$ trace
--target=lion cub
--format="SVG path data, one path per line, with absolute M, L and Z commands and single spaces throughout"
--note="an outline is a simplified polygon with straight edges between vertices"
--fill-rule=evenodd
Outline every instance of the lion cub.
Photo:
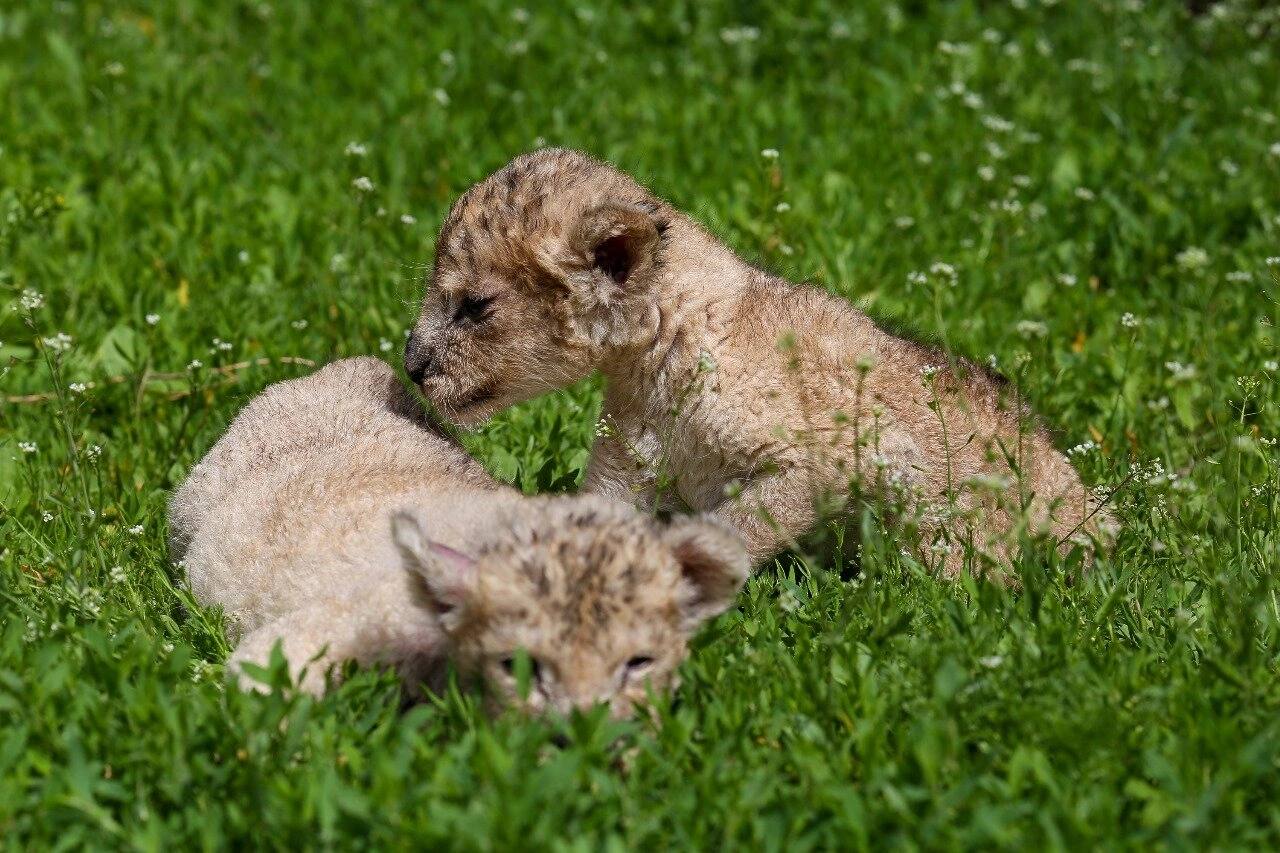
M 401 673 L 410 692 L 424 682 L 437 686 L 446 658 L 454 661 L 461 674 L 484 682 L 493 710 L 503 705 L 561 712 L 602 702 L 622 717 L 651 689 L 672 688 L 692 631 L 731 604 L 750 568 L 740 539 L 718 522 L 685 518 L 662 525 L 636 511 L 597 496 L 528 498 L 497 482 L 461 450 L 421 425 L 421 414 L 388 365 L 371 357 L 337 362 L 307 377 L 273 385 L 247 406 L 173 497 L 170 514 L 174 555 L 185 559 L 193 591 L 202 604 L 222 606 L 238 642 L 228 667 L 249 685 L 241 663 L 265 664 L 280 640 L 291 672 L 312 694 L 324 691 L 326 670 L 344 660 L 391 666 Z M 526 650 L 530 666 L 527 695 L 517 690 L 517 650 Z
M 718 514 L 747 538 L 752 559 L 758 563 L 814 526 L 822 500 L 846 501 L 862 488 L 905 508 L 924 533 L 923 555 L 954 575 L 962 568 L 965 542 L 997 562 L 1007 559 L 1023 520 L 1061 544 L 1074 533 L 1096 536 L 1105 517 L 1075 471 L 1003 380 L 974 365 L 887 333 L 846 302 L 814 287 L 798 287 L 750 266 L 691 220 L 612 167 L 573 151 L 551 149 L 522 155 L 458 199 L 440 230 L 432 281 L 405 352 L 406 370 L 445 417 L 464 425 L 477 424 L 499 409 L 602 371 L 606 381 L 603 424 L 588 470 L 586 489 L 653 508 L 685 506 Z

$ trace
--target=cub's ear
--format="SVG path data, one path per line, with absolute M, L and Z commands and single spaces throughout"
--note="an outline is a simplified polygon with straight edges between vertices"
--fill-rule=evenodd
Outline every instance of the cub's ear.
M 440 616 L 441 622 L 447 631 L 453 630 L 459 624 L 463 612 L 476 587 L 477 577 L 474 558 L 448 546 L 430 539 L 423 530 L 417 518 L 410 512 L 398 511 L 391 518 L 392 537 L 405 559 L 406 566 L 423 580 L 427 594 Z
M 750 561 L 745 543 L 739 535 L 723 523 L 709 516 L 704 515 L 692 518 L 677 518 L 670 523 L 662 536 L 674 554 L 682 573 L 681 605 L 686 630 L 692 631 L 700 624 L 729 608 L 750 573 Z
M 589 209 L 580 218 L 572 238 L 572 251 L 580 259 L 586 259 L 593 273 L 619 286 L 629 284 L 643 284 L 644 277 L 655 268 L 660 234 L 659 226 L 653 215 L 639 207 L 609 203 Z

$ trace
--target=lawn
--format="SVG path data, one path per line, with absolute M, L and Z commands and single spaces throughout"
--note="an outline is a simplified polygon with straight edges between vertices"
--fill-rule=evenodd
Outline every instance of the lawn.
M 1194 17 L 1179 2 L 831 3 L 580 2 L 560 9 L 402 0 L 34 2 L 0 4 L 0 836 L 8 848 L 407 847 L 608 849 L 743 845 L 753 848 L 1258 848 L 1280 846 L 1280 355 L 1275 326 L 1280 319 L 1280 12 L 1259 2 L 1226 2 Z M 1091 483 L 1108 493 L 1125 528 L 1114 552 L 1076 583 L 1034 548 L 1017 565 L 1024 589 L 931 578 L 865 515 L 860 572 L 821 556 L 786 555 L 753 579 L 734 609 L 700 635 L 676 699 L 659 708 L 663 724 L 486 719 L 465 690 L 404 711 L 391 676 L 360 672 L 324 700 L 240 694 L 222 678 L 228 646 L 220 614 L 196 605 L 166 551 L 166 497 L 247 400 L 266 385 L 341 356 L 370 353 L 398 361 L 444 212 L 463 189 L 521 152 L 543 144 L 579 147 L 619 164 L 696 217 L 752 262 L 844 295 L 886 321 L 905 321 L 970 358 L 996 361 L 1040 411 Z M 573 489 L 581 478 L 601 399 L 595 383 L 510 410 L 463 441 L 498 476 L 531 492 Z

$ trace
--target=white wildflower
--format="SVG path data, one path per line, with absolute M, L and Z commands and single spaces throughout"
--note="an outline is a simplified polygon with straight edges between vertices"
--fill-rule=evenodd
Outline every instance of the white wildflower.
M 211 346 L 210 353 L 224 352 L 229 351 L 233 348 L 232 344 L 218 337 L 214 337 L 211 342 Z
M 1263 369 L 1269 372 L 1274 372 L 1280 369 L 1280 362 L 1273 359 L 1271 360 L 1267 360 L 1263 362 Z
M 1252 272 L 1241 270 L 1228 272 L 1225 277 L 1228 282 L 1237 283 L 1246 283 L 1252 281 L 1253 277 Z
M 1266 266 L 1271 267 L 1280 267 L 1280 256 L 1272 256 L 1265 259 Z
M 416 217 L 410 214 L 407 213 L 400 215 L 399 219 L 401 223 L 407 226 L 414 225 L 417 221 Z
M 1013 175 L 1011 180 L 1014 185 L 1020 188 L 1029 188 L 1033 182 L 1030 176 L 1023 174 Z
M 441 64 L 447 67 L 450 67 L 454 65 L 456 60 L 455 54 L 451 51 L 446 49 L 440 52 L 438 59 Z
M 969 108 L 976 111 L 983 108 L 984 102 L 981 96 L 974 92 L 966 92 L 962 98 L 963 103 Z
M 341 253 L 336 253 L 330 258 L 329 268 L 330 272 L 336 274 L 346 272 L 349 267 L 348 259 L 346 255 Z
M 914 226 L 915 222 L 914 218 L 910 216 L 900 216 L 894 219 L 894 225 L 898 228 L 904 230 L 908 229 Z
M 1175 256 L 1175 264 L 1184 271 L 1191 272 L 1201 270 L 1209 264 L 1209 257 L 1206 251 L 1199 247 L 1192 246 L 1185 249 Z
M 999 133 L 1007 133 L 1013 130 L 1015 126 L 1013 123 L 996 115 L 987 115 L 982 118 L 982 124 L 990 130 Z
M 917 163 L 924 165 L 928 165 L 933 162 L 933 158 L 932 154 L 926 151 L 918 151 L 915 156 Z
M 161 315 L 157 313 L 149 313 L 145 315 L 144 319 L 147 324 L 153 326 L 157 325 L 161 319 Z
M 721 29 L 719 33 L 721 40 L 727 44 L 749 43 L 758 40 L 760 36 L 760 31 L 757 27 L 743 25 L 743 26 L 726 27 Z
M 1187 381 L 1194 378 L 1197 374 L 1196 367 L 1192 364 L 1184 364 L 1178 361 L 1167 361 L 1164 366 L 1171 372 L 1173 381 Z
M 85 457 L 90 460 L 95 460 L 101 456 L 102 452 L 101 446 L 97 444 L 93 444 L 86 448 L 84 452 Z
M 308 325 L 308 321 L 305 319 L 297 319 L 299 320 L 292 321 L 290 325 L 294 329 L 300 331 L 306 329 Z
M 383 352 L 388 352 L 392 350 L 393 346 L 392 342 L 384 338 L 379 338 L 379 350 Z
M 128 528 L 127 532 L 134 536 L 138 536 L 142 535 L 145 531 L 144 525 L 139 524 Z
M 937 365 L 926 365 L 921 367 L 919 372 L 923 379 L 927 381 L 932 379 L 941 371 L 941 367 Z
M 1270 145 L 1268 150 L 1272 157 L 1280 158 L 1280 140 Z
M 82 382 L 71 382 L 68 387 L 71 392 L 77 394 L 83 394 L 87 389 L 87 385 Z
M 1069 273 L 1061 273 L 1056 277 L 1060 284 L 1068 287 L 1072 287 L 1076 285 L 1078 280 L 1076 275 Z
M 530 17 L 528 10 L 522 7 L 517 7 L 511 11 L 511 18 L 518 23 L 526 23 L 529 21 Z
M 122 567 L 117 565 L 111 568 L 108 574 L 108 579 L 113 583 L 119 584 L 124 582 L 127 576 L 125 571 Z
M 352 180 L 351 185 L 356 191 L 363 193 L 370 193 L 375 189 L 373 181 L 368 176 L 359 176 Z
M 780 152 L 774 148 L 766 148 L 761 150 L 760 155 L 763 158 L 767 160 L 777 160 L 780 156 Z
M 22 308 L 27 311 L 32 311 L 38 309 L 44 305 L 44 298 L 43 294 L 30 288 L 25 288 L 20 297 L 19 302 Z
M 38 446 L 35 442 L 27 441 L 19 441 L 17 446 L 22 453 L 30 455 L 38 452 Z
M 979 663 L 984 667 L 990 669 L 994 669 L 999 667 L 1004 663 L 1004 658 L 999 655 L 991 655 L 989 656 L 985 656 L 979 659 Z
M 1015 326 L 1016 333 L 1025 338 L 1044 338 L 1048 333 L 1048 328 L 1046 324 L 1042 322 L 1030 320 L 1021 320 Z
M 983 165 L 978 168 L 977 173 L 981 180 L 988 182 L 993 181 L 996 175 L 996 171 L 991 165 Z
M 908 285 L 924 285 L 928 283 L 928 278 L 926 274 L 920 271 L 913 271 L 907 274 Z
M 443 88 L 435 88 L 432 93 L 433 97 L 440 106 L 448 106 L 451 100 L 449 95 Z
M 344 150 L 344 154 L 349 157 L 364 157 L 367 153 L 367 148 L 365 144 L 355 141 L 351 141 L 346 146 Z
M 247 265 L 251 259 L 250 253 L 246 250 L 240 250 L 237 255 L 237 259 L 241 265 Z
M 1067 455 L 1073 457 L 1086 455 L 1099 448 L 1097 443 L 1090 439 L 1067 450 Z
M 1074 195 L 1081 200 L 1088 202 L 1093 201 L 1096 197 L 1093 191 L 1086 187 L 1081 186 L 1076 188 L 1074 191 Z
M 945 262 L 935 261 L 929 268 L 930 274 L 940 278 L 946 279 L 951 285 L 955 285 L 958 277 L 956 269 L 953 265 Z
M 787 201 L 783 201 L 778 203 L 775 207 L 775 212 L 780 213 L 785 213 L 791 210 L 791 206 Z
M 187 368 L 188 371 L 194 371 L 200 369 L 204 365 L 199 359 L 194 359 L 188 363 Z
M 53 521 L 54 515 L 50 512 L 46 510 L 41 513 L 42 520 L 47 523 Z
M 1143 322 L 1131 312 L 1125 312 L 1122 316 L 1120 320 L 1121 325 L 1126 328 L 1136 328 Z
M 106 76 L 113 77 L 121 77 L 125 72 L 125 66 L 121 63 L 117 61 L 113 61 L 106 64 L 103 68 L 103 72 Z
M 42 338 L 42 342 L 45 347 L 55 352 L 64 352 L 70 349 L 73 341 L 72 337 L 62 332 L 58 332 L 55 336 Z

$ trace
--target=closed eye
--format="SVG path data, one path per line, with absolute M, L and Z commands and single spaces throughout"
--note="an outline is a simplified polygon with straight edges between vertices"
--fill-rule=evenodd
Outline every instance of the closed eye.
M 479 324 L 488 318 L 494 297 L 479 297 L 469 294 L 464 294 L 460 300 L 453 319 L 453 323 L 468 322 Z
M 638 674 L 647 669 L 654 663 L 654 659 L 649 656 L 635 656 L 628 660 L 626 666 L 628 674 L 634 675 Z

